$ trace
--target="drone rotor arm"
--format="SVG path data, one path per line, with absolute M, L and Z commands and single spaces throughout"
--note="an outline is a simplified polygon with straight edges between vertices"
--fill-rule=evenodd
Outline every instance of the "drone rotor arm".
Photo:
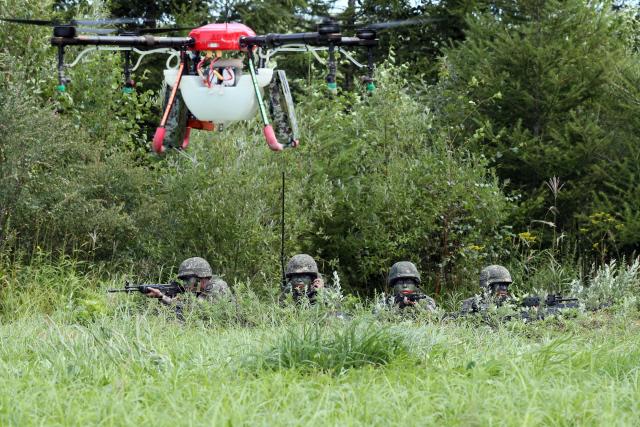
M 148 48 L 169 48 L 184 49 L 194 45 L 195 41 L 192 37 L 164 37 L 142 36 L 78 36 L 76 37 L 52 37 L 50 41 L 52 45 L 56 46 L 79 45 L 114 46 Z
M 340 33 L 330 34 L 323 34 L 316 32 L 307 32 L 303 33 L 279 34 L 271 34 L 248 37 L 242 37 L 239 44 L 243 47 L 256 46 L 261 47 L 272 48 L 289 44 L 304 44 L 314 46 L 327 46 L 330 44 L 339 44 L 341 37 Z

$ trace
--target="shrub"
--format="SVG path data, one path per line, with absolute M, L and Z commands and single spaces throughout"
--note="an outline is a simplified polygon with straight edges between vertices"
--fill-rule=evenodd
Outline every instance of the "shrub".
M 572 284 L 572 293 L 583 301 L 588 309 L 596 309 L 623 302 L 627 299 L 633 298 L 636 302 L 640 291 L 640 258 L 636 258 L 631 264 L 627 265 L 624 260 L 619 264 L 614 260 L 593 271 L 591 279 L 587 284 L 580 280 L 575 280 Z
M 386 365 L 396 358 L 406 356 L 407 352 L 401 336 L 393 332 L 388 328 L 381 328 L 377 325 L 356 322 L 327 326 L 315 322 L 289 327 L 283 336 L 279 338 L 275 345 L 263 353 L 251 358 L 249 364 L 253 367 L 270 370 L 281 369 L 298 369 L 304 371 L 314 371 L 318 370 L 335 374 L 340 374 L 349 369 L 362 367 L 367 365 L 376 366 Z

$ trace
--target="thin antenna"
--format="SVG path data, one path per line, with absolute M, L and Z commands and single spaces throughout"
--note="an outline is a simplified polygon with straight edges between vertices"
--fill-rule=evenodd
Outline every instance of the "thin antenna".
M 285 171 L 284 166 L 282 172 L 281 195 L 281 263 L 282 283 L 283 287 L 286 283 L 285 266 Z

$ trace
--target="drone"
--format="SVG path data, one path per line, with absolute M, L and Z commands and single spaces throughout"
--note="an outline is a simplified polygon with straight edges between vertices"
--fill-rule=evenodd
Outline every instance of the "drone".
M 328 71 L 326 81 L 329 92 L 336 94 L 337 52 L 360 69 L 367 69 L 362 79 L 368 92 L 374 92 L 374 49 L 378 44 L 378 32 L 393 27 L 429 22 L 434 19 L 417 19 L 370 24 L 356 29 L 355 36 L 343 36 L 341 26 L 332 18 L 323 19 L 314 32 L 257 35 L 252 29 L 241 23 L 212 23 L 193 28 L 176 27 L 130 30 L 83 27 L 87 25 L 148 25 L 150 21 L 138 18 L 124 18 L 89 20 L 73 20 L 67 23 L 52 21 L 11 18 L 0 18 L 4 21 L 21 24 L 53 26 L 51 45 L 57 47 L 58 91 L 65 91 L 70 81 L 64 71 L 78 64 L 85 55 L 97 51 L 121 51 L 123 55 L 124 92 L 131 92 L 136 87 L 131 75 L 139 66 L 144 56 L 151 54 L 168 54 L 164 73 L 165 91 L 162 116 L 154 135 L 151 148 L 159 154 L 170 148 L 184 149 L 188 147 L 191 129 L 212 130 L 223 127 L 229 123 L 251 119 L 259 112 L 267 145 L 273 152 L 299 146 L 299 135 L 294 106 L 285 71 L 268 67 L 270 58 L 282 52 L 310 52 L 319 61 L 326 64 Z M 65 50 L 66 46 L 91 46 L 77 54 L 72 63 L 65 63 Z M 360 63 L 348 52 L 349 47 L 366 49 L 367 64 Z M 190 29 L 187 37 L 154 36 L 159 33 Z M 262 91 L 269 87 L 269 109 L 265 104 Z M 275 117 L 277 133 L 270 121 L 268 111 Z M 320 58 L 319 51 L 327 51 L 327 61 Z M 132 65 L 132 53 L 138 56 L 136 63 Z M 246 59 L 248 74 L 243 71 Z

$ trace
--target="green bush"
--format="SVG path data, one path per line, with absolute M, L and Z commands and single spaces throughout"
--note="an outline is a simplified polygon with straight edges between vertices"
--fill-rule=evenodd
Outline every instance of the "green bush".
M 580 298 L 589 309 L 597 309 L 624 302 L 625 304 L 632 303 L 638 305 L 638 294 L 640 290 L 640 258 L 636 258 L 631 264 L 627 265 L 623 259 L 620 264 L 613 260 L 597 269 L 594 267 L 590 277 L 585 280 L 575 280 L 572 284 L 572 294 Z
M 3 184 L 0 188 L 0 242 L 7 247 L 20 248 L 32 251 L 37 245 L 52 251 L 70 252 L 78 249 L 97 259 L 111 259 L 115 253 L 136 247 L 136 236 L 142 223 L 138 216 L 144 216 L 151 170 L 143 170 L 123 152 L 107 154 L 104 146 L 91 140 L 82 128 L 78 129 L 65 118 L 27 98 L 19 96 L 24 85 L 10 85 L 2 91 L 4 101 L 0 106 L 0 178 Z
M 433 127 L 433 115 L 405 89 L 406 82 L 397 79 L 397 67 L 379 69 L 379 89 L 373 97 L 345 96 L 339 99 L 325 100 L 322 93 L 313 92 L 311 101 L 302 105 L 304 124 L 308 140 L 307 147 L 301 149 L 309 171 L 305 184 L 308 189 L 318 185 L 330 193 L 329 203 L 318 206 L 316 192 L 306 191 L 303 201 L 312 216 L 313 226 L 302 235 L 310 249 L 340 269 L 347 286 L 371 293 L 373 288 L 384 285 L 388 269 L 394 262 L 405 259 L 415 262 L 424 275 L 429 289 L 437 293 L 451 286 L 465 284 L 470 274 L 475 275 L 481 262 L 500 256 L 503 243 L 502 223 L 508 203 L 484 159 L 449 145 L 441 130 Z
M 344 374 L 347 370 L 369 365 L 376 366 L 386 365 L 394 359 L 407 356 L 407 351 L 402 337 L 388 328 L 382 328 L 378 325 L 355 322 L 330 326 L 322 325 L 314 322 L 290 327 L 274 346 L 264 352 L 247 359 L 247 364 L 250 369 L 263 369 L 267 370 L 284 369 L 296 369 L 304 371 L 321 371 L 337 374 Z

